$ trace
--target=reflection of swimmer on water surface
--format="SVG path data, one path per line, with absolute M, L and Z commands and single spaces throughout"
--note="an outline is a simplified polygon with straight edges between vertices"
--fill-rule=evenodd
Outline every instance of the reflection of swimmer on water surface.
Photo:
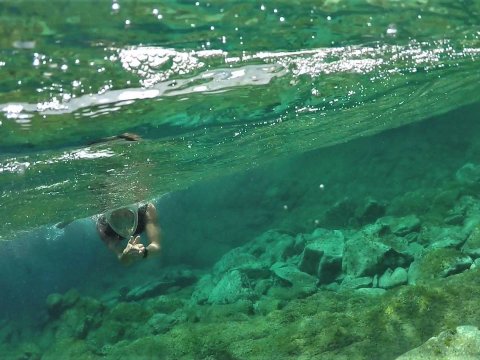
M 146 258 L 160 251 L 161 233 L 157 218 L 157 213 L 155 207 L 151 202 L 140 206 L 134 205 L 124 207 L 107 212 L 99 217 L 97 221 L 97 230 L 101 238 L 106 244 L 110 250 L 114 252 L 122 263 L 128 264 L 136 260 Z M 140 235 L 143 231 L 146 234 L 149 244 L 146 246 L 140 242 Z M 125 239 L 129 239 L 126 243 Z

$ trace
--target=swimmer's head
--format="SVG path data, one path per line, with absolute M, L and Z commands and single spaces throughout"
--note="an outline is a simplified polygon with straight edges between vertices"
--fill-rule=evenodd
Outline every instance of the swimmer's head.
M 107 222 L 114 231 L 122 237 L 127 238 L 133 235 L 137 227 L 138 221 L 138 217 L 137 206 L 128 206 L 109 211 L 105 213 L 105 217 Z

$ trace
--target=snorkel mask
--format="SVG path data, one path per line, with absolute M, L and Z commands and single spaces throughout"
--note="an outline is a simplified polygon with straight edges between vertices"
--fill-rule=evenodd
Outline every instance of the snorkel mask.
M 124 238 L 128 238 L 133 235 L 137 227 L 138 221 L 138 215 L 137 206 L 132 205 L 130 206 L 124 207 L 116 209 L 109 211 L 105 214 L 106 219 L 111 228 L 119 235 Z

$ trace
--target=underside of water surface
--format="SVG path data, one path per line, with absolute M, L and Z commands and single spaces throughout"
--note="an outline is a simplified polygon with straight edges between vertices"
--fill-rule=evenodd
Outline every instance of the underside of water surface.
M 478 101 L 479 67 L 478 2 L 420 2 L 387 2 L 371 0 L 355 2 L 281 1 L 265 5 L 254 1 L 171 2 L 160 4 L 150 1 L 127 1 L 99 4 L 88 1 L 65 1 L 52 4 L 42 1 L 3 2 L 0 8 L 1 34 L 0 38 L 1 114 L 0 168 L 2 232 L 2 238 L 9 240 L 17 231 L 92 215 L 110 208 L 158 196 L 222 174 L 249 169 L 279 157 L 307 151 L 427 118 Z M 141 141 L 131 142 L 116 138 L 125 133 L 134 133 Z M 48 203 L 49 207 L 31 205 Z
M 474 359 L 480 357 L 479 269 L 480 240 L 480 1 L 341 1 L 189 1 L 169 0 L 47 1 L 0 1 L 0 332 L 0 351 L 6 359 L 431 359 Z M 150 200 L 157 208 L 162 248 L 161 253 L 124 267 L 99 239 L 95 215 L 126 205 Z

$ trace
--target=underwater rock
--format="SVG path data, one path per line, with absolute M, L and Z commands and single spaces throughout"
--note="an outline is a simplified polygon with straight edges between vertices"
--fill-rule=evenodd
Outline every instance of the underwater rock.
M 169 314 L 174 312 L 184 307 L 187 302 L 187 299 L 176 296 L 176 293 L 171 295 L 165 295 L 157 296 L 146 301 L 146 306 L 154 312 L 157 313 L 164 313 Z
M 51 294 L 47 297 L 46 304 L 48 313 L 51 317 L 56 318 L 60 316 L 65 310 L 74 306 L 76 302 L 80 299 L 79 293 L 74 288 L 63 295 L 57 293 Z
M 341 289 L 345 290 L 346 289 L 350 290 L 364 288 L 368 288 L 372 287 L 372 277 L 354 277 L 348 276 L 343 279 L 343 280 L 341 284 Z
M 125 297 L 125 301 L 137 301 L 143 299 L 149 298 L 164 294 L 169 290 L 175 287 L 182 288 L 194 284 L 197 280 L 197 276 L 190 271 L 182 271 L 175 274 L 169 273 L 165 274 L 160 280 L 154 281 L 148 283 L 134 288 L 127 293 Z
M 397 267 L 393 272 L 389 267 L 385 272 L 379 279 L 378 285 L 380 288 L 389 289 L 400 285 L 407 284 L 408 280 L 408 274 L 405 269 L 401 267 Z
M 385 204 L 380 203 L 375 200 L 370 198 L 361 207 L 357 208 L 355 212 L 355 216 L 358 222 L 363 225 L 375 222 L 379 218 L 385 215 L 386 209 Z
M 334 281 L 340 273 L 342 268 L 342 260 L 344 249 L 344 236 L 342 232 L 338 230 L 333 230 L 316 229 L 312 234 L 307 237 L 307 243 L 302 254 L 298 268 L 302 271 L 319 278 L 319 283 L 326 284 Z
M 472 163 L 467 163 L 458 170 L 457 171 L 455 175 L 456 180 L 461 184 L 466 186 L 475 184 L 479 182 L 480 182 L 480 166 L 476 165 Z
M 214 265 L 212 274 L 217 282 L 224 274 L 232 270 L 242 270 L 242 272 L 247 272 L 250 276 L 259 278 L 268 276 L 270 274 L 269 265 L 262 263 L 252 254 L 248 253 L 245 247 L 237 247 L 228 252 Z
M 321 222 L 326 228 L 333 229 L 344 228 L 349 226 L 352 218 L 355 218 L 355 213 L 356 205 L 350 198 L 346 198 L 337 202 L 330 208 L 326 211 Z
M 380 242 L 380 239 L 373 236 L 369 236 L 366 232 L 360 231 L 346 241 L 342 267 L 345 274 L 355 277 L 369 276 L 373 276 L 378 273 L 382 272 L 389 267 L 395 267 L 403 265 L 409 261 L 409 255 L 400 253 L 391 247 Z
M 72 292 L 70 291 L 63 296 L 67 299 L 65 303 L 70 305 L 63 309 L 63 311 L 50 319 L 43 331 L 55 333 L 55 338 L 60 339 L 65 339 L 69 338 L 78 339 L 85 339 L 91 331 L 97 328 L 102 324 L 105 307 L 100 301 L 89 297 L 80 297 L 76 291 Z
M 472 231 L 468 237 L 467 238 L 461 249 L 462 252 L 474 258 L 480 257 L 480 226 L 477 225 Z
M 257 258 L 260 262 L 268 265 L 268 268 L 276 262 L 284 261 L 295 254 L 294 246 L 295 244 L 295 239 L 289 234 L 274 230 L 270 230 L 257 237 L 252 241 L 243 246 L 245 252 L 247 252 Z
M 458 326 L 455 331 L 449 330 L 441 332 L 438 336 L 430 338 L 422 345 L 398 357 L 397 360 L 445 359 L 446 360 L 469 359 L 480 359 L 480 330 L 474 326 L 465 325 L 463 326 Z
M 40 346 L 34 343 L 30 342 L 26 343 L 22 343 L 20 349 L 16 355 L 12 357 L 12 359 L 21 360 L 41 360 L 42 358 L 42 352 Z M 2 358 L 9 359 L 7 358 L 11 358 L 3 352 L 2 357 Z
M 284 302 L 282 300 L 272 297 L 266 296 L 262 296 L 260 299 L 253 304 L 254 313 L 262 315 L 266 315 L 273 311 L 278 310 L 280 310 L 283 306 Z
M 398 218 L 390 216 L 387 216 L 378 220 L 379 225 L 380 224 L 391 233 L 395 235 L 403 237 L 408 235 L 408 234 L 420 231 L 421 223 L 417 216 L 413 215 L 410 215 Z
M 299 270 L 294 266 L 289 264 L 283 263 L 276 263 L 270 268 L 276 276 L 285 283 L 295 289 L 292 291 L 301 293 L 308 294 L 315 292 L 317 288 L 317 278 Z
M 224 275 L 222 278 L 211 291 L 208 297 L 208 303 L 215 304 L 231 304 L 241 299 L 248 299 L 252 297 L 252 291 L 249 286 L 247 277 L 238 270 L 232 270 Z
M 125 297 L 126 301 L 136 301 L 160 295 L 165 293 L 171 287 L 175 286 L 175 281 L 168 281 L 158 280 L 136 287 L 129 291 Z
M 175 321 L 175 318 L 171 315 L 166 314 L 162 313 L 156 313 L 148 320 L 147 325 L 151 328 L 151 332 L 154 334 L 161 334 L 167 332 L 173 325 Z
M 414 261 L 411 265 L 408 271 L 408 284 L 416 284 L 416 283 L 428 281 L 435 278 L 442 278 L 459 273 L 467 269 L 469 269 L 473 261 L 469 256 L 464 254 L 457 250 L 446 248 L 430 250 L 422 257 Z
M 369 296 L 379 296 L 383 295 L 388 291 L 382 288 L 377 288 L 363 287 L 355 290 L 355 293 L 364 295 Z
M 213 276 L 211 274 L 207 274 L 200 278 L 200 279 L 197 283 L 191 297 L 191 302 L 199 304 L 203 304 L 207 302 L 211 292 L 215 286 L 215 284 L 213 280 Z
M 315 244 L 310 244 L 305 247 L 303 252 L 301 258 L 299 265 L 299 270 L 314 276 L 317 276 L 319 267 L 320 261 L 324 253 L 322 249 L 318 245 L 314 243 Z
M 428 226 L 421 231 L 418 241 L 433 249 L 436 248 L 458 248 L 466 241 L 467 237 L 467 233 L 463 231 L 462 227 L 456 226 L 446 226 L 442 227 L 432 226 Z

